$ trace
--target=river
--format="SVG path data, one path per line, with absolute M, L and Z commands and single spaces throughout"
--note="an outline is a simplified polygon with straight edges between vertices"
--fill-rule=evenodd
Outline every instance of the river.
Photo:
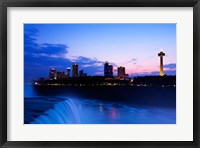
M 174 87 L 165 88 L 159 87 L 151 87 L 111 86 L 96 86 L 92 87 L 78 86 L 71 87 L 61 86 L 38 86 L 24 85 L 24 123 L 27 124 L 176 124 L 176 88 Z

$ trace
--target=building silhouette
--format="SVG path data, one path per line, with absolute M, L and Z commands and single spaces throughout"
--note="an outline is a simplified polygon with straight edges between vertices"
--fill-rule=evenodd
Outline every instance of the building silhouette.
M 113 77 L 113 66 L 111 65 L 109 65 L 109 73 L 108 77 Z
M 83 72 L 84 74 L 83 70 L 80 70 L 79 72 L 79 76 L 82 77 L 83 77 Z
M 165 53 L 161 50 L 159 54 L 158 52 L 158 56 L 160 57 L 160 76 L 164 76 L 163 65 L 163 58 L 165 55 Z
M 118 68 L 118 78 L 125 78 L 125 67 L 121 66 L 119 67 Z
M 77 65 L 76 63 L 72 65 L 72 77 L 78 77 L 78 63 Z
M 82 77 L 86 77 L 87 75 L 88 74 L 84 73 L 84 70 L 80 70 L 79 72 L 79 76 Z
M 110 64 L 106 61 L 104 65 L 104 76 L 107 77 L 113 77 L 113 66 L 112 65 L 108 65 Z
M 70 67 L 67 67 L 67 73 L 66 74 L 68 79 L 70 76 L 70 69 L 71 71 Z
M 60 80 L 67 78 L 66 77 L 65 73 L 63 72 L 58 71 L 57 74 L 57 79 Z
M 49 79 L 54 80 L 58 79 L 57 78 L 56 72 L 56 68 L 50 68 L 49 77 Z
M 109 74 L 109 63 L 106 61 L 104 65 L 104 75 L 106 78 Z

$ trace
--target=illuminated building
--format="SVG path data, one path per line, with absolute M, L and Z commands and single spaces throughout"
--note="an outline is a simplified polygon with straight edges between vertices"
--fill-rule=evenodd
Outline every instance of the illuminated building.
M 78 63 L 77 65 L 76 63 L 72 65 L 72 77 L 78 77 Z
M 163 66 L 163 58 L 165 55 L 165 53 L 161 50 L 159 54 L 158 52 L 158 56 L 160 57 L 160 76 L 163 76 L 164 75 Z
M 118 78 L 124 78 L 125 76 L 125 67 L 121 66 L 119 67 L 118 68 Z
M 113 66 L 112 65 L 108 65 L 110 64 L 106 61 L 104 65 L 104 76 L 107 77 L 113 77 Z
M 70 70 L 71 70 L 69 66 L 67 69 L 67 73 L 66 74 L 69 79 L 70 76 Z
M 49 77 L 51 80 L 56 80 L 57 79 L 56 72 L 56 68 L 50 68 Z

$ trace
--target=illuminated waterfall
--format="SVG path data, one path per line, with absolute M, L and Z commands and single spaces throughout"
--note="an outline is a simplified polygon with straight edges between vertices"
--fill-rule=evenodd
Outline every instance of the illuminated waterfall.
M 73 124 L 80 123 L 80 119 L 76 107 L 72 101 L 68 99 L 69 100 L 66 100 L 59 102 L 52 107 L 54 108 L 51 108 L 46 111 L 42 114 L 38 116 L 35 120 L 30 123 L 33 124 Z

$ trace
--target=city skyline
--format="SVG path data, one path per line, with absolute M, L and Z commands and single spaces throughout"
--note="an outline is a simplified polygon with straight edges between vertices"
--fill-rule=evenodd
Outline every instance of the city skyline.
M 86 73 L 84 73 L 84 69 L 78 69 L 78 63 L 73 63 L 71 66 L 71 68 L 69 67 L 66 68 L 66 71 L 57 71 L 56 67 L 51 67 L 50 70 L 49 75 L 49 79 L 54 80 L 56 80 L 59 73 L 62 73 L 66 78 L 73 77 L 79 77 L 92 76 L 94 75 L 89 75 Z M 118 74 L 114 75 L 113 70 L 114 72 L 113 65 L 110 65 L 108 61 L 105 61 L 104 66 L 104 75 L 102 76 L 107 77 L 116 77 L 116 76 L 120 78 L 120 77 L 123 78 L 128 77 L 128 74 L 125 73 L 125 67 L 121 66 L 117 67 L 117 73 Z M 72 68 L 72 72 L 71 70 Z
M 66 68 L 75 63 L 79 63 L 79 70 L 83 69 L 89 75 L 104 75 L 104 71 L 103 66 L 105 61 L 109 58 L 109 62 L 113 67 L 114 71 L 113 75 L 117 75 L 117 68 L 121 66 L 126 67 L 126 72 L 129 76 L 152 75 L 159 75 L 159 59 L 157 55 L 161 48 L 166 54 L 163 67 L 166 75 L 176 75 L 176 24 L 51 24 L 33 24 L 35 25 L 24 24 L 24 45 L 25 61 L 24 65 L 25 71 L 25 81 L 28 81 L 35 77 L 48 77 L 47 69 L 54 67 L 66 72 Z
M 62 79 L 70 78 L 71 77 L 75 78 L 76 77 L 80 77 L 93 76 L 91 75 L 86 74 L 88 73 L 84 73 L 84 69 L 78 69 L 78 63 L 74 63 L 70 66 L 73 68 L 68 67 L 67 66 L 66 71 L 57 71 L 56 67 L 52 67 L 50 68 L 49 77 L 50 80 L 56 80 L 57 78 Z M 126 72 L 126 68 L 123 66 L 121 66 L 117 67 L 117 72 L 116 76 L 113 72 L 114 71 L 113 66 L 114 65 L 110 65 L 108 61 L 105 61 L 104 66 L 104 75 L 102 76 L 109 78 L 109 77 L 112 78 L 116 77 L 118 79 L 122 79 L 129 78 L 129 76 Z M 163 68 L 163 58 L 165 55 L 165 53 L 161 50 L 158 54 L 158 55 L 160 58 L 160 76 L 165 76 L 165 74 Z M 72 73 L 71 71 L 72 68 Z

